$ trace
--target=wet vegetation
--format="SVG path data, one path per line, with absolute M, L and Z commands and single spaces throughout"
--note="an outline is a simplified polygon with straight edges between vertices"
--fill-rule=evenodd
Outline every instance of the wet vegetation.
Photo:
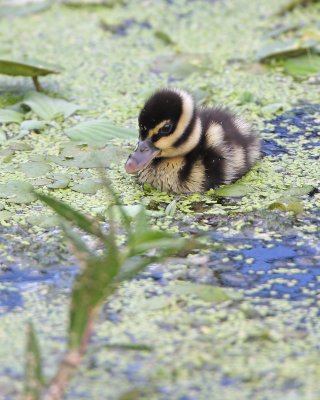
M 5 2 L 0 11 L 0 103 L 0 394 L 11 400 L 23 395 L 27 399 L 208 399 L 214 394 L 220 399 L 319 399 L 319 249 L 320 53 L 319 2 L 310 0 L 230 1 L 124 1 L 69 1 Z M 137 114 L 146 97 L 158 87 L 175 86 L 191 91 L 200 105 L 221 104 L 236 110 L 254 123 L 263 140 L 262 159 L 237 183 L 201 194 L 175 195 L 159 192 L 147 185 L 141 187 L 124 172 L 123 164 L 137 139 Z

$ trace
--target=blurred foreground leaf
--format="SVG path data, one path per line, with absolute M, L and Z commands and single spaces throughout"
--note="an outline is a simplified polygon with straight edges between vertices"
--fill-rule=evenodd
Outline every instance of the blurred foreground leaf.
M 36 192 L 36 197 L 44 202 L 67 221 L 62 221 L 62 227 L 67 237 L 73 246 L 74 253 L 77 257 L 82 267 L 82 272 L 76 279 L 71 298 L 71 304 L 69 322 L 68 350 L 55 375 L 48 387 L 48 399 L 61 398 L 75 370 L 79 365 L 88 347 L 93 331 L 95 322 L 101 306 L 116 290 L 119 284 L 125 280 L 130 279 L 152 262 L 159 262 L 181 250 L 188 251 L 196 247 L 196 242 L 193 240 L 176 237 L 170 233 L 152 230 L 148 225 L 144 208 L 140 209 L 130 217 L 125 207 L 121 205 L 119 200 L 107 180 L 101 177 L 106 187 L 106 190 L 116 204 L 108 209 L 108 230 L 105 235 L 99 227 L 98 221 L 91 220 L 84 215 L 58 200 Z M 88 248 L 80 235 L 71 229 L 67 220 L 75 226 L 94 236 L 104 248 L 96 252 Z M 116 228 L 120 225 L 126 232 L 127 243 L 120 246 L 117 242 Z M 120 221 L 115 221 L 115 209 L 121 216 Z
M 109 254 L 103 257 L 90 258 L 87 262 L 87 266 L 83 273 L 77 277 L 72 294 L 70 314 L 69 335 L 69 349 L 75 349 L 82 345 L 85 339 L 86 330 L 91 328 L 90 321 L 95 318 L 98 311 L 98 306 L 110 295 L 114 292 L 116 286 L 112 285 L 112 281 L 119 271 L 120 265 L 114 245 L 113 248 L 109 248 Z
M 41 355 L 39 346 L 35 331 L 32 323 L 29 323 L 27 327 L 28 332 L 27 335 L 27 349 L 25 371 L 25 383 L 24 396 L 25 400 L 40 400 L 44 382 L 42 371 L 41 359 Z
M 37 198 L 45 203 L 50 207 L 59 215 L 68 221 L 74 224 L 84 231 L 88 233 L 96 236 L 101 239 L 105 239 L 104 235 L 101 231 L 98 225 L 97 221 L 90 219 L 81 213 L 77 211 L 68 205 L 54 198 L 37 192 L 35 195 Z

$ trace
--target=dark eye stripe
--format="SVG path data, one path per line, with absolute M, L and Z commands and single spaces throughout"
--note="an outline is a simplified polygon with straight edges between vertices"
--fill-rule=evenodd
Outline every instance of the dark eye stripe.
M 163 127 L 159 129 L 158 133 L 154 134 L 152 137 L 152 142 L 156 142 L 157 141 L 163 137 L 170 136 L 175 129 L 175 127 L 174 125 L 170 123 L 169 125 L 169 123 L 163 126 Z

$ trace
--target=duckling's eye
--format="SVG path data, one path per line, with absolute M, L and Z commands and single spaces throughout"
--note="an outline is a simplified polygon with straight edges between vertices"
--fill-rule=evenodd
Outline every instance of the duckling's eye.
M 172 133 L 173 128 L 173 124 L 169 123 L 166 124 L 162 127 L 159 129 L 158 134 L 169 135 L 171 133 Z

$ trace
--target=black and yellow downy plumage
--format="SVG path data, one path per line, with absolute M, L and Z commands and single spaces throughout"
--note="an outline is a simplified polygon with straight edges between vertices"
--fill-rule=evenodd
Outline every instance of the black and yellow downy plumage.
M 260 155 L 260 140 L 250 125 L 240 117 L 222 108 L 197 108 L 192 96 L 184 91 L 176 89 L 164 89 L 158 91 L 147 100 L 139 115 L 139 142 L 136 149 L 129 157 L 126 163 L 125 168 L 128 173 L 137 174 L 140 183 L 148 183 L 162 191 L 178 193 L 189 193 L 202 192 L 222 184 L 230 184 L 247 172 Z

